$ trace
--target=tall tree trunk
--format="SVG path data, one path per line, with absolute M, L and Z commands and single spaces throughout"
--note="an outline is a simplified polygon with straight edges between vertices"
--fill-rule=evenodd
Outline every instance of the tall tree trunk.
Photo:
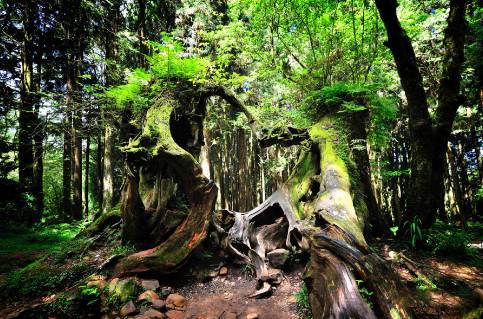
M 97 125 L 96 132 L 97 130 L 96 147 L 96 177 L 94 185 L 95 185 L 95 189 L 93 189 L 93 193 L 96 194 L 96 200 L 99 208 L 102 208 L 103 196 L 103 143 L 102 141 L 103 137 L 102 133 L 103 129 L 102 122 L 98 117 L 97 121 Z
M 107 213 L 115 204 L 115 196 L 114 192 L 116 188 L 115 177 L 115 169 L 118 156 L 117 150 L 115 146 L 119 132 L 115 126 L 115 114 L 104 111 L 103 116 L 104 134 L 102 164 L 102 202 L 101 209 L 102 213 Z M 105 35 L 105 56 L 107 61 L 105 77 L 106 79 L 106 86 L 116 85 L 118 82 L 116 61 L 118 57 L 118 47 L 115 35 L 118 31 L 119 26 L 120 6 L 120 1 L 117 0 L 108 5 L 107 9 L 110 13 L 110 19 L 108 22 L 108 30 Z
M 459 96 L 459 90 L 461 67 L 463 56 L 465 28 L 464 13 L 464 0 L 451 0 L 449 17 L 444 39 L 445 51 L 443 58 L 443 73 L 440 83 L 437 109 L 433 127 L 429 116 L 427 99 L 424 89 L 422 77 L 418 68 L 415 54 L 410 39 L 400 24 L 396 11 L 398 4 L 396 0 L 376 0 L 376 5 L 387 32 L 388 39 L 385 44 L 391 51 L 396 63 L 397 69 L 407 100 L 407 109 L 409 117 L 409 126 L 411 157 L 410 166 L 411 172 L 408 198 L 406 219 L 411 221 L 414 216 L 419 216 L 422 222 L 423 227 L 428 227 L 434 222 L 437 210 L 441 205 L 444 192 L 442 180 L 444 155 L 446 151 L 446 146 L 457 109 L 461 102 Z
M 458 107 L 462 104 L 463 100 L 460 94 L 460 86 L 462 67 L 464 60 L 464 41 L 466 32 L 465 9 L 465 0 L 451 0 L 447 26 L 443 43 L 445 50 L 443 57 L 443 70 L 440 82 L 438 96 L 438 106 L 435 112 L 433 132 L 432 133 L 433 153 L 431 178 L 432 200 L 436 213 L 428 222 L 434 222 L 437 212 L 444 209 L 444 194 L 443 173 L 445 157 L 448 142 Z
M 84 218 L 92 219 L 89 213 L 89 185 L 90 163 L 90 153 L 91 135 L 89 130 L 88 129 L 86 136 L 86 142 L 85 159 L 84 192 L 84 209 L 83 214 Z
M 44 129 L 44 125 L 40 118 L 40 113 L 41 99 L 39 94 L 41 90 L 42 72 L 42 63 L 43 47 L 42 38 L 40 34 L 36 58 L 36 63 L 37 69 L 35 91 L 36 91 L 34 113 L 35 126 L 33 131 L 34 149 L 34 170 L 33 191 L 36 201 L 36 206 L 38 213 L 37 219 L 39 220 L 43 214 L 44 206 L 43 179 L 43 151 Z
M 77 29 L 75 33 L 75 37 L 73 44 L 72 65 L 71 80 L 73 84 L 73 97 L 74 101 L 73 116 L 73 129 L 72 133 L 73 149 L 73 176 L 72 180 L 73 194 L 73 206 L 72 215 L 74 219 L 78 220 L 82 219 L 83 210 L 82 209 L 82 129 L 83 105 L 81 102 L 81 91 L 77 81 L 81 80 L 80 79 L 83 56 L 83 49 L 84 51 L 83 41 L 84 33 L 82 29 Z M 78 12 L 78 18 L 75 23 L 83 24 L 84 19 L 84 15 L 77 7 L 75 12 Z
M 74 219 L 78 220 L 82 218 L 82 151 L 82 138 L 81 134 L 82 126 L 82 109 L 80 104 L 76 103 L 75 110 L 73 116 L 73 128 L 72 132 L 73 136 L 73 148 L 72 152 L 73 156 L 73 174 L 72 178 L 73 196 L 73 202 L 72 215 Z
M 449 179 L 452 186 L 452 190 L 453 190 L 456 207 L 456 212 L 458 213 L 463 225 L 467 224 L 466 223 L 465 212 L 465 207 L 461 190 L 460 182 L 455 157 L 452 148 L 448 143 L 447 150 L 447 154 L 448 162 L 451 173 Z
M 111 120 L 105 119 L 104 124 L 104 141 L 103 170 L 103 175 L 102 184 L 103 188 L 102 209 L 102 213 L 106 213 L 108 211 L 113 207 L 114 203 L 114 159 L 115 149 L 114 142 L 115 140 L 113 135 L 115 129 L 113 124 Z
M 141 67 L 145 67 L 146 65 L 146 60 L 144 55 L 148 53 L 147 52 L 146 47 L 144 42 L 145 40 L 145 34 L 146 12 L 146 0 L 138 0 L 138 28 L 137 33 L 138 31 L 139 51 L 140 55 L 139 60 L 139 66 Z
M 22 12 L 23 38 L 21 52 L 21 100 L 18 120 L 19 124 L 18 141 L 19 180 L 21 184 L 27 192 L 32 192 L 32 188 L 34 179 L 34 159 L 33 152 L 32 131 L 34 123 L 34 109 L 33 111 L 34 98 L 33 67 L 33 42 L 34 20 L 34 4 L 29 1 L 22 1 Z
M 72 155 L 71 146 L 71 134 L 72 118 L 71 113 L 72 97 L 70 93 L 72 89 L 69 89 L 70 83 L 71 82 L 67 82 L 68 92 L 66 99 L 65 113 L 63 117 L 63 184 L 63 205 L 64 217 L 70 217 L 71 215 L 72 204 L 71 199 L 71 159 Z

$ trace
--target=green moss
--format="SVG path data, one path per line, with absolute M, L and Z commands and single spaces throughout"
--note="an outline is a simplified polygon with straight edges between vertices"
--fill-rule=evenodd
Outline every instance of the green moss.
M 114 283 L 109 284 L 107 292 L 111 301 L 115 301 L 121 303 L 125 303 L 136 298 L 138 294 L 141 290 L 140 286 L 136 280 L 132 278 L 124 278 L 126 279 L 121 279 Z
M 294 170 L 294 173 L 290 177 L 287 182 L 288 191 L 291 196 L 293 202 L 296 203 L 295 211 L 299 219 L 303 219 L 307 217 L 305 212 L 311 210 L 304 209 L 304 203 L 299 200 L 309 191 L 312 176 L 316 175 L 318 166 L 316 160 L 317 160 L 316 155 L 311 152 L 303 152 Z
M 320 212 L 327 221 L 338 226 L 355 237 L 360 243 L 365 243 L 360 224 L 354 209 L 352 198 L 350 194 L 351 184 L 348 171 L 346 164 L 336 152 L 334 146 L 334 142 L 340 142 L 333 131 L 325 129 L 323 127 L 334 127 L 333 122 L 329 117 L 311 127 L 310 135 L 317 144 L 318 143 L 320 154 L 320 164 L 324 193 L 320 194 L 315 209 Z

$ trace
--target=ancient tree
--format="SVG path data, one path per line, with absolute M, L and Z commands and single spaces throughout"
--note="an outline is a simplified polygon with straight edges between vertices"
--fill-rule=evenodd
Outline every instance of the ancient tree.
M 234 94 L 219 86 L 198 86 L 179 80 L 176 85 L 166 87 L 146 113 L 137 118 L 138 133 L 123 150 L 126 155 L 127 173 L 122 189 L 121 212 L 123 219 L 123 239 L 146 249 L 114 261 L 110 270 L 117 276 L 132 274 L 167 273 L 176 271 L 214 228 L 222 237 L 222 245 L 237 258 L 255 267 L 259 286 L 253 297 L 260 297 L 270 293 L 273 287 L 281 282 L 281 272 L 268 262 L 269 253 L 294 249 L 309 251 L 312 258 L 304 277 L 310 293 L 310 300 L 315 318 L 342 317 L 363 318 L 408 318 L 407 296 L 403 287 L 389 268 L 378 256 L 370 252 L 362 232 L 363 223 L 353 206 L 350 177 L 345 163 L 337 154 L 338 135 L 334 125 L 333 114 L 323 118 L 309 130 L 289 128 L 265 129 L 250 113 Z M 283 186 L 260 205 L 248 212 L 225 211 L 213 213 L 218 187 L 202 174 L 202 169 L 198 161 L 203 140 L 203 119 L 206 113 L 206 100 L 212 96 L 218 96 L 225 100 L 233 109 L 246 115 L 249 124 L 262 147 L 273 145 L 299 145 L 301 151 L 299 160 L 294 172 Z M 371 309 L 358 292 L 356 279 L 362 279 L 374 293 L 375 308 Z M 224 213 L 231 222 L 220 225 L 220 216 Z

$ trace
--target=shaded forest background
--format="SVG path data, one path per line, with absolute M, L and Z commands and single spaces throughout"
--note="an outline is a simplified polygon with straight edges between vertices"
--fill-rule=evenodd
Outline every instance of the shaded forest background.
M 472 293 L 481 302 L 483 294 L 478 277 L 481 261 L 483 194 L 483 8 L 481 0 L 259 0 L 184 0 L 166 1 L 144 0 L 0 0 L 0 195 L 0 288 L 6 307 L 16 305 L 12 298 L 37 298 L 74 286 L 81 292 L 79 305 L 96 305 L 77 309 L 90 315 L 106 312 L 100 306 L 108 276 L 118 277 L 147 270 L 173 270 L 192 255 L 200 267 L 213 258 L 225 267 L 232 261 L 222 250 L 230 239 L 236 244 L 236 217 L 249 216 L 245 223 L 263 235 L 276 237 L 288 228 L 285 242 L 266 251 L 284 247 L 291 265 L 306 263 L 319 274 L 301 284 L 297 302 L 302 314 L 321 313 L 321 303 L 348 311 L 331 298 L 336 294 L 319 278 L 341 278 L 339 274 L 350 273 L 348 297 L 357 295 L 360 302 L 347 303 L 361 314 L 390 316 L 394 308 L 405 318 L 412 312 L 427 315 L 434 307 L 449 315 L 473 309 Z M 406 313 L 406 291 L 399 290 L 400 281 L 420 291 L 444 290 L 459 299 L 456 307 L 410 305 Z M 269 268 L 264 247 L 258 255 L 239 253 L 247 262 L 246 267 L 269 292 L 281 283 L 260 275 Z M 62 304 L 69 292 L 47 301 L 44 313 L 74 313 L 74 303 Z M 453 277 L 428 268 L 433 259 L 451 260 L 464 270 Z M 376 249 L 395 265 L 398 276 L 406 266 L 412 278 L 396 278 L 376 256 Z M 400 250 L 425 260 L 418 263 L 389 249 Z M 83 283 L 102 282 L 103 289 L 79 285 Z M 123 304 L 118 300 L 108 306 L 119 309 Z M 381 293 L 383 285 L 390 286 L 390 294 Z M 101 270 L 107 272 L 98 278 L 92 275 Z M 123 303 L 136 297 L 137 289 Z M 331 219 L 331 212 L 343 217 Z M 353 270 L 364 259 L 365 265 Z
M 22 223 L 91 220 L 115 206 L 118 201 L 124 173 L 123 157 L 118 149 L 129 142 L 129 122 L 151 103 L 156 88 L 149 87 L 155 77 L 181 76 L 195 81 L 219 83 L 232 88 L 259 118 L 268 124 L 307 127 L 315 116 L 338 104 L 348 113 L 363 109 L 369 113 L 367 131 L 351 149 L 367 149 L 367 171 L 354 174 L 372 184 L 374 200 L 369 210 L 379 210 L 387 226 L 399 226 L 418 217 L 427 228 L 436 218 L 463 226 L 481 211 L 483 190 L 481 69 L 481 8 L 478 1 L 468 1 L 464 7 L 467 30 L 464 36 L 465 57 L 461 67 L 461 98 L 451 103 L 456 111 L 443 155 L 444 202 L 417 207 L 411 199 L 420 195 L 430 199 L 433 194 L 415 194 L 416 182 L 411 179 L 411 116 L 392 55 L 386 44 L 385 28 L 374 3 L 366 1 L 263 1 L 255 3 L 243 1 L 117 1 L 2 1 L 1 77 L 2 103 L 1 173 L 3 190 L 2 218 Z M 297 157 L 296 151 L 276 146 L 261 150 L 255 144 L 246 120 L 233 114 L 221 101 L 212 97 L 204 135 L 207 141 L 201 152 L 206 175 L 219 185 L 218 206 L 244 212 L 260 203 L 287 179 Z M 431 119 L 437 123 L 445 64 L 444 32 L 448 19 L 448 1 L 401 1 L 398 12 L 403 27 L 411 38 Z

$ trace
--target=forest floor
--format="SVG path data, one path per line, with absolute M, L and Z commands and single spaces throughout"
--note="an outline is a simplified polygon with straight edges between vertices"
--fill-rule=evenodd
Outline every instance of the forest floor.
M 22 309 L 41 304 L 93 273 L 99 265 L 113 254 L 113 249 L 100 242 L 85 244 L 85 240 L 73 239 L 78 230 L 65 226 L 43 229 L 0 232 L 0 292 L 11 294 L 6 298 L 0 298 L 0 318 L 16 318 L 7 314 L 22 313 Z M 186 298 L 187 304 L 179 318 L 193 318 L 245 319 L 250 314 L 257 314 L 259 319 L 303 319 L 308 317 L 300 313 L 303 297 L 300 292 L 302 286 L 303 262 L 292 263 L 289 269 L 284 269 L 284 279 L 269 298 L 253 299 L 248 296 L 255 291 L 257 280 L 252 276 L 250 267 L 232 264 L 229 257 L 202 253 L 195 260 L 183 267 L 177 275 L 158 279 L 162 287 L 170 286 L 175 293 L 180 294 Z M 481 251 L 471 259 L 452 260 L 409 250 L 407 246 L 396 240 L 379 240 L 371 243 L 373 250 L 389 261 L 417 301 L 413 308 L 416 318 L 483 318 L 483 274 L 481 266 Z M 110 313 L 102 318 L 117 318 L 119 309 L 110 309 Z M 228 273 L 224 275 L 217 274 L 221 266 L 226 266 Z M 45 267 L 39 269 L 39 262 Z M 114 242 L 108 239 L 110 246 Z
M 395 240 L 379 240 L 370 244 L 372 248 L 393 266 L 395 271 L 410 290 L 416 302 L 413 308 L 416 318 L 483 318 L 483 274 L 482 263 L 483 249 L 480 248 L 476 255 L 469 258 L 462 258 L 456 255 L 452 259 L 407 249 L 407 245 Z M 479 241 L 477 247 L 482 247 L 483 241 Z

